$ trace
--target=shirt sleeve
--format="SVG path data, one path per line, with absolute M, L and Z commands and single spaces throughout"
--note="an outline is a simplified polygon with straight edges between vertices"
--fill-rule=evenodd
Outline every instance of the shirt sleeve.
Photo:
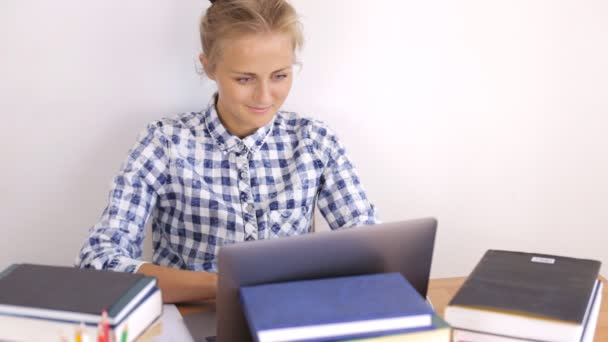
M 144 236 L 144 227 L 150 213 L 156 202 L 158 192 L 167 179 L 166 172 L 168 161 L 166 150 L 168 142 L 159 130 L 157 125 L 150 124 L 140 136 L 134 147 L 130 150 L 126 161 L 117 175 L 112 181 L 108 204 L 97 224 L 89 230 L 89 234 L 76 259 L 75 263 L 78 267 L 130 272 L 135 272 L 144 262 L 140 260 Z
M 375 224 L 379 223 L 374 205 L 369 201 L 354 167 L 347 155 L 345 149 L 335 134 L 325 127 L 318 127 L 313 130 L 312 137 L 323 155 L 322 157 L 326 162 L 320 181 L 317 203 L 319 209 L 331 228 L 336 229 L 355 226 Z

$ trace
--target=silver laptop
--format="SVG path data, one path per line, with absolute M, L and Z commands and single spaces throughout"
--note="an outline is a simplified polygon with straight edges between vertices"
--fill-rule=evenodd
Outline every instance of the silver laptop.
M 214 340 L 213 324 L 217 321 L 217 342 L 253 341 L 241 307 L 239 295 L 239 287 L 244 286 L 268 283 L 374 273 L 401 272 L 424 298 L 426 295 L 431 265 L 437 222 L 433 217 L 415 220 L 380 224 L 327 232 L 269 240 L 261 240 L 224 246 L 219 250 L 218 261 L 219 277 L 216 304 L 217 316 L 207 314 L 207 318 L 199 320 L 199 332 L 202 325 L 207 327 L 202 335 L 194 336 L 196 341 L 209 341 Z M 194 322 L 190 318 L 186 323 L 190 326 Z

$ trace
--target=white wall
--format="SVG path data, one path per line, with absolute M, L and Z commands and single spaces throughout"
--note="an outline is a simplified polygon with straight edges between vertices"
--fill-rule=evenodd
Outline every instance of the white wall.
M 432 276 L 467 275 L 486 248 L 502 248 L 596 258 L 607 264 L 608 176 L 608 47 L 608 2 L 602 0 L 540 1 L 411 1 L 293 0 L 303 18 L 307 44 L 300 58 L 304 64 L 285 108 L 310 114 L 327 122 L 341 135 L 384 222 L 432 215 L 440 222 Z M 68 1 L 3 0 L 0 4 L 0 113 L 2 125 L 0 183 L 0 268 L 19 261 L 71 264 L 90 226 L 95 223 L 105 204 L 109 182 L 147 121 L 179 112 L 203 108 L 214 87 L 196 74 L 195 60 L 199 51 L 197 19 L 209 2 L 201 0 Z

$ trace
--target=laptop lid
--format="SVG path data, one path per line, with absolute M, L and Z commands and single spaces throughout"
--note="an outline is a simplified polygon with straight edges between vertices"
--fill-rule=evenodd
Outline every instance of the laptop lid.
M 270 240 L 262 240 L 224 246 L 220 249 L 218 257 L 218 291 L 216 300 L 218 341 L 252 341 L 246 320 L 242 310 L 238 291 L 240 287 L 268 283 L 374 273 L 401 272 L 423 297 L 426 296 L 431 265 L 437 222 L 433 217 L 415 220 L 380 224 Z

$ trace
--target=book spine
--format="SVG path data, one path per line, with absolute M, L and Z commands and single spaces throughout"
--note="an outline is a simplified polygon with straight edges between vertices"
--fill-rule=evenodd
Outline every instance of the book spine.
M 0 315 L 0 341 L 59 341 L 62 335 L 72 336 L 81 323 L 77 320 L 69 321 L 50 320 L 46 319 L 5 315 Z M 119 341 L 118 337 L 122 334 L 123 330 L 128 329 L 128 337 L 127 342 L 135 341 L 141 335 L 152 325 L 157 321 L 162 313 L 162 298 L 160 290 L 155 289 L 146 300 L 138 306 L 136 310 L 129 315 L 123 322 L 116 326 L 110 325 L 110 334 L 113 341 Z M 88 323 L 84 325 L 84 333 L 96 340 L 98 323 Z

